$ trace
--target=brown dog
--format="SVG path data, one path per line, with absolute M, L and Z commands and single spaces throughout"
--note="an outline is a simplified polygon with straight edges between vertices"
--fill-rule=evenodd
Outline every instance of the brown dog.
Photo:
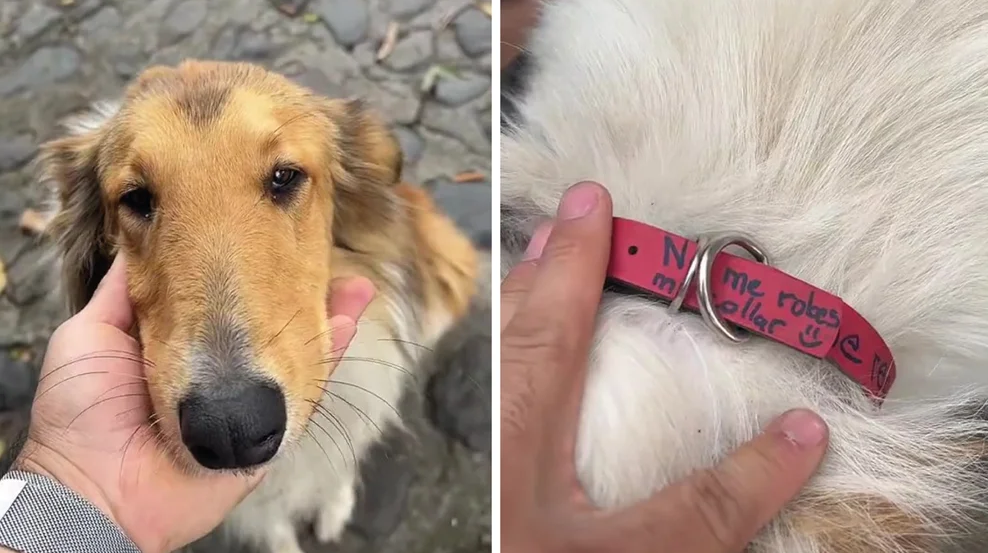
M 388 424 L 398 422 L 395 410 L 418 349 L 407 344 L 433 341 L 463 312 L 475 291 L 477 255 L 469 241 L 435 208 L 424 191 L 400 182 L 403 155 L 388 129 L 359 102 L 326 99 L 261 68 L 247 64 L 188 61 L 176 67 L 153 67 L 139 76 L 119 103 L 106 104 L 69 124 L 69 135 L 43 146 L 43 162 L 57 191 L 58 207 L 50 228 L 62 252 L 67 292 L 74 311 L 85 305 L 117 250 L 128 253 L 129 287 L 146 359 L 154 366 L 146 373 L 160 439 L 175 452 L 175 461 L 191 470 L 247 470 L 273 462 L 267 480 L 231 515 L 227 529 L 270 550 L 299 551 L 292 525 L 300 518 L 314 518 L 320 540 L 337 538 L 351 512 L 357 460 Z M 349 275 L 368 276 L 379 289 L 346 360 L 330 375 L 325 361 L 334 355 L 325 307 L 330 279 Z M 316 415 L 326 420 L 316 428 L 309 424 Z

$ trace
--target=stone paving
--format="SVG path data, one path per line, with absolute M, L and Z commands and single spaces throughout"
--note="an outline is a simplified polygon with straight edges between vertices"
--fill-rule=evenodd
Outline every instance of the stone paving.
M 23 211 L 38 207 L 43 197 L 32 181 L 32 161 L 39 143 L 55 136 L 58 120 L 96 100 L 114 97 L 144 66 L 174 63 L 188 57 L 252 61 L 282 73 L 319 92 L 334 97 L 360 96 L 381 111 L 396 132 L 406 156 L 406 180 L 427 185 L 439 202 L 479 244 L 489 249 L 491 237 L 490 159 L 491 155 L 491 20 L 482 8 L 464 0 L 4 0 L 0 2 L 0 258 L 6 268 L 9 283 L 0 295 L 0 440 L 8 441 L 23 425 L 47 338 L 65 316 L 62 300 L 52 293 L 55 282 L 45 244 L 19 227 Z M 490 551 L 491 430 L 490 312 L 488 302 L 480 302 L 472 315 L 445 339 L 430 362 L 432 378 L 402 406 L 413 436 L 393 436 L 367 461 L 357 515 L 342 544 L 323 549 L 310 545 L 310 551 L 356 552 L 459 553 Z M 204 542 L 197 551 L 236 551 L 236 545 Z

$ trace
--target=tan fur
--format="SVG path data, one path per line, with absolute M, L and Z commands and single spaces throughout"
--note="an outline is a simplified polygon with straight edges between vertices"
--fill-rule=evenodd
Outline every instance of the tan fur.
M 907 513 L 897 506 L 881 498 L 857 495 L 847 496 L 826 496 L 814 497 L 807 505 L 792 513 L 792 525 L 802 534 L 817 540 L 823 550 L 832 553 L 872 553 L 876 551 L 897 551 L 903 553 L 937 553 L 941 552 L 931 535 L 932 529 L 917 516 Z M 887 535 L 894 536 L 894 543 L 889 543 L 880 536 Z
M 149 389 L 163 440 L 173 445 L 177 462 L 196 468 L 178 437 L 176 403 L 196 374 L 189 362 L 212 325 L 230 323 L 243 328 L 257 367 L 284 389 L 289 419 L 285 443 L 299 440 L 322 393 L 319 383 L 330 377 L 325 360 L 333 351 L 325 306 L 330 278 L 356 273 L 373 279 L 381 292 L 367 316 L 384 317 L 384 303 L 406 298 L 428 316 L 436 310 L 459 316 L 473 292 L 477 261 L 472 247 L 420 192 L 399 183 L 402 161 L 399 145 L 381 122 L 358 102 L 321 98 L 280 76 L 248 64 L 190 61 L 175 67 L 154 67 L 143 72 L 127 90 L 120 110 L 95 130 L 51 141 L 43 147 L 43 161 L 57 189 L 61 207 L 50 228 L 62 251 L 69 297 L 74 311 L 85 305 L 116 250 L 127 252 L 130 295 L 138 318 L 145 357 L 155 366 L 149 373 Z M 309 176 L 292 201 L 280 206 L 267 192 L 264 184 L 277 164 L 288 162 Z M 122 193 L 138 184 L 152 191 L 158 206 L 151 221 L 142 220 L 119 204 Z M 397 272 L 380 269 L 390 263 L 400 267 Z

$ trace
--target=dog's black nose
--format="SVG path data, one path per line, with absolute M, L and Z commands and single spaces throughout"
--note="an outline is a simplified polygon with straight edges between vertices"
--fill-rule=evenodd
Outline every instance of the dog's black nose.
M 278 388 L 268 383 L 247 381 L 234 384 L 227 383 L 197 386 L 179 403 L 178 414 L 182 439 L 191 454 L 203 467 L 211 469 L 232 469 L 253 467 L 270 460 L 278 450 L 286 429 L 287 417 L 284 395 Z

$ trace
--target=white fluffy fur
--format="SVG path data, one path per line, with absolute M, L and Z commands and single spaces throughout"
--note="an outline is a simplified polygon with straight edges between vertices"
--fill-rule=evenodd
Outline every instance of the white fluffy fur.
M 824 466 L 801 498 L 763 533 L 751 550 L 760 553 L 817 553 L 833 545 L 797 528 L 794 516 L 813 516 L 815 501 L 869 496 L 883 500 L 927 523 L 921 533 L 943 535 L 935 544 L 937 552 L 961 545 L 985 510 L 986 469 L 970 455 L 988 431 L 979 413 L 988 380 L 988 118 L 988 3 L 970 0 L 568 0 L 548 3 L 530 48 L 534 67 L 519 106 L 519 122 L 502 137 L 502 202 L 512 215 L 503 222 L 505 232 L 530 233 L 537 219 L 552 213 L 565 187 L 581 180 L 601 181 L 613 194 L 615 215 L 644 221 L 685 236 L 736 230 L 754 236 L 782 270 L 840 296 L 875 325 L 892 349 L 900 374 L 883 409 L 877 411 L 835 367 L 759 338 L 739 347 L 722 341 L 693 314 L 670 315 L 663 306 L 628 297 L 606 295 L 600 311 L 578 444 L 578 469 L 589 494 L 602 506 L 632 503 L 700 467 L 709 466 L 785 410 L 804 405 L 822 414 L 831 427 L 832 443 Z M 865 528 L 865 546 L 840 551 L 912 551 L 899 536 L 850 499 L 845 505 Z

